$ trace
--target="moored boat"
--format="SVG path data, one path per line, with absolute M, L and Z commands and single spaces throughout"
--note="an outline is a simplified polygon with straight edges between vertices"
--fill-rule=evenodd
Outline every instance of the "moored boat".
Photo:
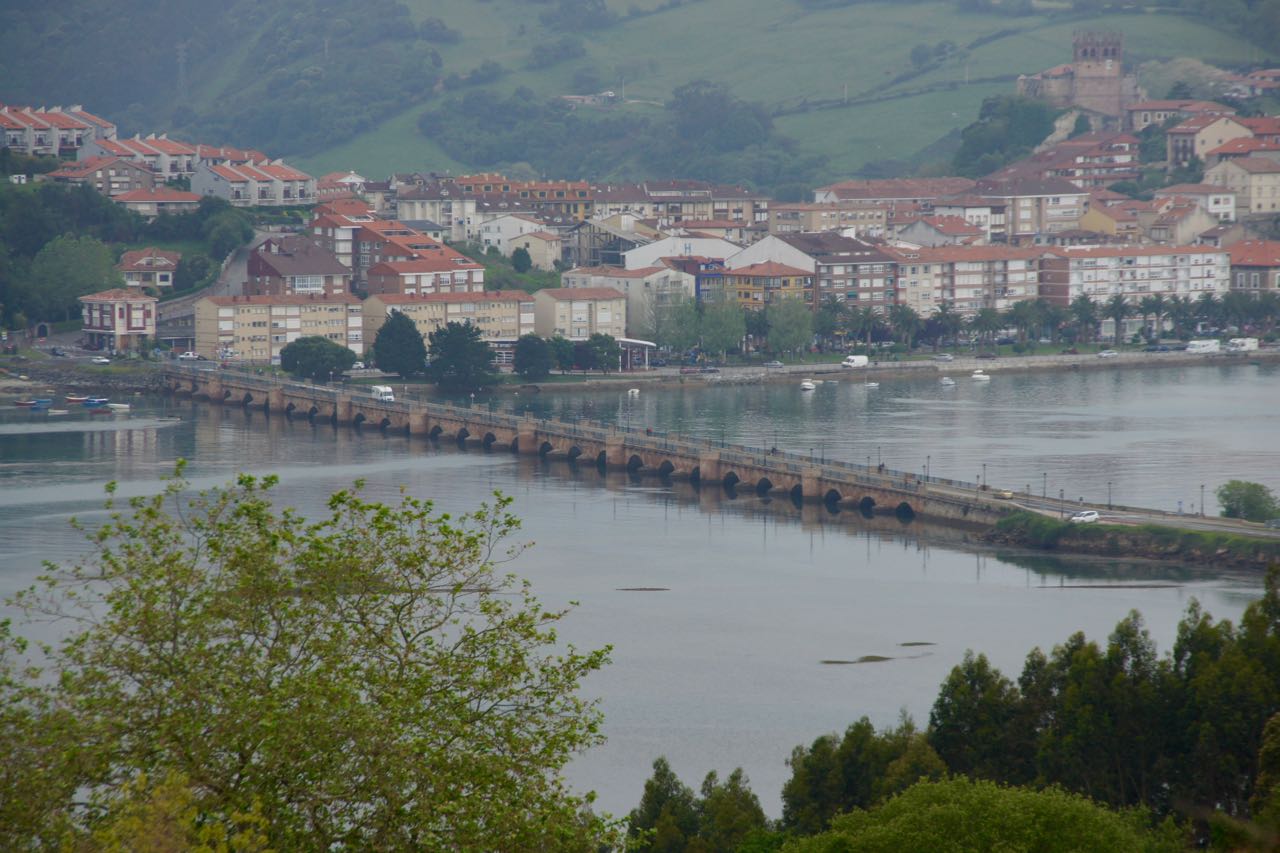
M 130 411 L 130 404 L 126 403 L 109 403 L 105 406 L 110 410 L 119 412 L 122 411 Z
M 64 399 L 66 403 L 73 404 L 82 404 L 88 401 L 89 397 L 85 395 L 66 395 Z
M 940 380 L 940 384 L 944 387 L 953 387 L 957 384 L 954 379 L 946 376 L 942 376 Z
M 69 410 L 63 409 L 48 409 L 46 414 L 50 416 L 63 416 L 69 414 Z
M 108 402 L 110 398 L 102 397 L 88 397 L 83 403 L 84 406 L 89 407 L 100 407 L 105 406 Z
M 35 406 L 37 401 L 33 399 L 28 399 L 26 400 L 20 400 L 14 401 L 14 405 L 20 407 L 30 408 Z
M 816 386 L 815 382 L 811 379 L 805 379 L 800 382 L 800 389 L 803 391 L 811 391 L 815 390 Z
M 865 382 L 865 387 L 871 389 L 880 388 L 880 382 L 871 381 Z
M 971 378 L 976 381 L 988 381 L 992 378 L 982 369 L 978 369 L 973 371 Z

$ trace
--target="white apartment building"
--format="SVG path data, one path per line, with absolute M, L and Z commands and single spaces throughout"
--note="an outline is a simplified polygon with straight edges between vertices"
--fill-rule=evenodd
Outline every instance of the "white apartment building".
M 363 309 L 361 301 L 350 294 L 325 296 L 308 296 L 294 295 L 206 297 L 196 302 L 195 309 L 195 352 L 212 359 L 227 351 L 236 351 L 241 361 L 259 364 L 278 364 L 281 350 L 288 344 L 302 337 L 321 336 L 350 349 L 358 356 L 363 355 Z

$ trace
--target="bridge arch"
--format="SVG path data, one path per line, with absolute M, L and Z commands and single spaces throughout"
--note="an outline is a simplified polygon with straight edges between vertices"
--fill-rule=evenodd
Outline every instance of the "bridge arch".
M 689 479 L 692 484 L 697 485 L 701 484 L 701 471 L 699 465 L 694 465 L 689 472 Z
M 361 427 L 366 420 L 366 418 L 363 412 L 356 414 L 352 421 L 352 425 L 357 428 Z
M 297 406 L 291 402 L 286 405 L 284 412 L 287 418 L 291 419 L 293 413 Z
M 902 501 L 895 507 L 894 514 L 901 521 L 909 521 L 915 518 L 916 513 L 912 506 L 907 501 Z
M 492 445 L 497 441 L 496 437 L 493 432 L 486 432 L 482 441 L 483 447 L 487 450 L 491 449 Z
M 583 452 L 579 446 L 575 445 L 570 447 L 567 453 L 567 459 L 571 462 L 576 462 Z
M 859 510 L 864 516 L 869 517 L 873 514 L 876 503 L 875 499 L 870 496 L 864 496 L 859 502 L 858 506 Z
M 595 463 L 598 468 L 603 471 L 607 468 L 607 454 L 605 450 L 600 450 L 596 457 Z
M 309 421 L 313 421 L 319 412 L 318 407 L 312 405 L 308 411 L 307 416 Z
M 761 477 L 755 485 L 755 490 L 758 496 L 763 496 L 768 495 L 770 491 L 774 488 L 773 482 L 767 477 Z
M 802 506 L 804 497 L 802 486 L 799 484 L 795 484 L 788 492 L 790 498 L 797 507 Z
M 538 451 L 538 456 L 545 458 L 548 454 L 554 450 L 554 446 L 548 441 L 544 440 L 539 446 Z
M 459 428 L 458 432 L 456 436 L 457 445 L 464 446 L 467 438 L 470 437 L 470 431 L 464 426 Z
M 837 490 L 831 487 L 823 496 L 823 502 L 829 506 L 838 505 L 842 498 L 841 493 Z
M 729 471 L 724 476 L 722 480 L 723 484 L 726 488 L 734 488 L 740 481 L 739 477 L 734 471 Z
M 658 467 L 657 471 L 660 476 L 665 477 L 669 477 L 676 470 L 674 464 L 669 460 L 664 459 Z
M 643 459 L 637 454 L 631 455 L 626 464 L 627 471 L 634 472 L 639 470 L 644 467 L 645 467 Z
M 224 402 L 231 398 L 232 393 L 230 389 L 225 389 L 221 398 Z
M 428 438 L 433 441 L 438 441 L 439 438 L 443 431 L 442 427 L 438 424 L 434 424 L 431 428 L 428 434 Z
M 253 395 L 249 392 L 245 392 L 241 400 L 240 406 L 244 407 L 248 407 L 254 400 Z
M 384 416 L 379 423 L 379 428 L 385 432 L 392 424 L 391 420 L 388 416 Z

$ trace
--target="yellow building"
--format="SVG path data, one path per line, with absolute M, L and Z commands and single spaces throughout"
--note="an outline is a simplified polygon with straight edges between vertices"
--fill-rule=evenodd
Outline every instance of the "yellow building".
M 365 338 L 372 347 L 379 330 L 394 310 L 410 318 L 423 338 L 450 322 L 470 323 L 480 329 L 482 336 L 494 351 L 496 364 L 506 364 L 511 362 L 515 342 L 523 335 L 535 332 L 534 297 L 522 291 L 490 291 L 479 293 L 436 293 L 421 295 L 381 294 L 368 297 L 364 304 L 364 324 Z
M 746 309 L 761 309 L 787 298 L 803 300 L 810 308 L 814 308 L 813 283 L 813 272 L 775 262 L 763 262 L 732 270 L 727 270 L 720 279 L 722 290 L 721 297 L 736 301 Z
M 612 288 L 601 287 L 543 289 L 535 293 L 535 332 L 541 336 L 549 338 L 559 335 L 572 341 L 583 341 L 598 333 L 620 339 L 626 337 L 626 295 Z
M 195 352 L 212 360 L 234 353 L 239 361 L 260 364 L 278 364 L 281 350 L 288 344 L 302 337 L 320 336 L 351 349 L 358 357 L 364 353 L 363 336 L 362 305 L 359 299 L 349 294 L 325 296 L 307 296 L 295 295 L 204 297 L 195 304 Z

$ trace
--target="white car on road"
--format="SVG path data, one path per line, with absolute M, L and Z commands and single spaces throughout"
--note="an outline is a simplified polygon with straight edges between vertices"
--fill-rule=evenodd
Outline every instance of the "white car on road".
M 1100 517 L 1098 511 L 1089 510 L 1074 513 L 1070 518 L 1070 523 L 1093 523 L 1098 522 Z

